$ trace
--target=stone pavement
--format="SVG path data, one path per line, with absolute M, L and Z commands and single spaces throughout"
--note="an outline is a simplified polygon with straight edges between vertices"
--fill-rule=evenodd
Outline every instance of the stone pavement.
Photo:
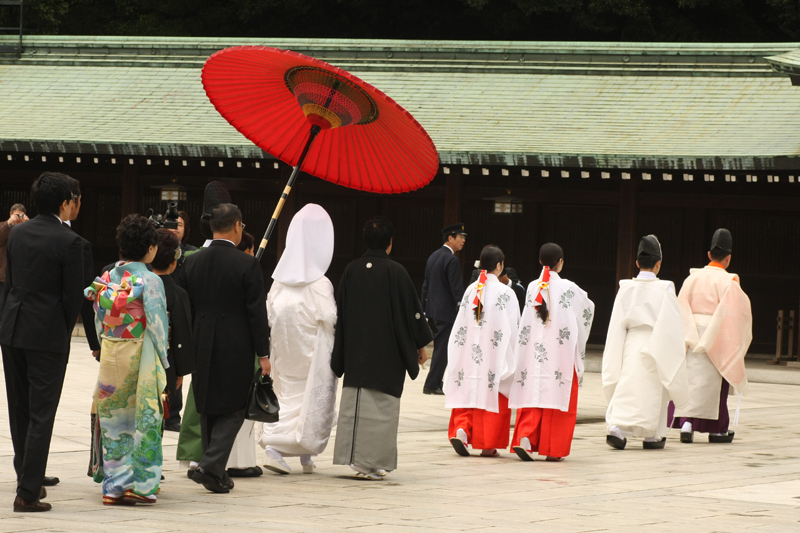
M 416 382 L 408 381 L 402 402 L 399 441 L 399 467 L 383 482 L 353 481 L 348 468 L 331 465 L 332 445 L 318 458 L 316 474 L 280 476 L 267 472 L 262 477 L 238 480 L 230 495 L 214 495 L 188 479 L 175 460 L 176 433 L 165 434 L 165 478 L 157 504 L 152 507 L 112 508 L 101 505 L 101 488 L 87 477 L 90 397 L 98 369 L 83 339 L 75 339 L 52 445 L 47 474 L 60 476 L 61 484 L 48 490 L 53 511 L 36 515 L 14 514 L 11 509 L 15 486 L 6 406 L 0 407 L 0 497 L 0 531 L 96 531 L 121 532 L 218 531 L 229 525 L 240 531 L 338 531 L 349 529 L 368 531 L 415 531 L 430 530 L 587 532 L 592 531 L 702 532 L 757 531 L 782 532 L 800 531 L 800 387 L 795 385 L 754 383 L 743 403 L 736 439 L 729 445 L 712 445 L 699 438 L 692 445 L 679 444 L 677 430 L 672 430 L 665 451 L 643 451 L 639 442 L 629 441 L 628 450 L 615 451 L 605 445 L 604 401 L 598 373 L 587 373 L 579 398 L 579 419 L 571 456 L 561 463 L 524 463 L 505 451 L 500 458 L 458 457 L 446 439 L 448 416 L 443 397 L 421 395 L 423 374 Z M 288 459 L 291 466 L 301 472 L 298 459 Z

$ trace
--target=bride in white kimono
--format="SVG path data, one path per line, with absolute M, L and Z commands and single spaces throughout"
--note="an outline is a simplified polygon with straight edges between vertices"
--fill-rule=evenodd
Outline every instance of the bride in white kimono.
M 265 468 L 280 474 L 289 474 L 292 470 L 283 458 L 299 456 L 304 473 L 312 474 L 316 466 L 310 457 L 324 451 L 336 418 L 335 401 L 337 380 L 330 367 L 337 311 L 332 284 L 324 275 L 332 260 L 334 245 L 334 231 L 331 219 L 323 208 L 315 204 L 308 204 L 295 215 L 288 229 L 286 248 L 273 274 L 274 282 L 267 297 L 268 316 L 271 329 L 271 358 L 274 387 L 280 406 L 280 422 L 260 425 L 257 431 L 257 440 L 265 449 L 266 457 Z

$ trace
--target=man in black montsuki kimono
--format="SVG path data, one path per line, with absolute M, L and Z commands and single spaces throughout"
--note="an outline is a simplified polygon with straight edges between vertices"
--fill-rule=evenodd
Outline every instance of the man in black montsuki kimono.
M 414 380 L 419 372 L 419 365 L 428 360 L 424 347 L 433 339 L 413 284 L 405 268 L 388 257 L 392 247 L 393 226 L 387 218 L 377 217 L 366 222 L 363 233 L 368 249 L 363 256 L 347 265 L 340 281 L 337 296 L 338 319 L 331 362 L 331 368 L 338 377 L 344 376 L 334 454 L 334 464 L 350 465 L 362 479 L 379 480 L 397 466 L 397 437 L 400 403 L 406 372 Z

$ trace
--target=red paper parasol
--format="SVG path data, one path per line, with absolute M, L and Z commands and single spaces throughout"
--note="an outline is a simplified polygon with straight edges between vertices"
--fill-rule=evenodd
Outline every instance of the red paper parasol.
M 377 193 L 398 193 L 416 190 L 433 180 L 438 168 L 438 154 L 432 141 L 420 124 L 404 109 L 381 91 L 343 70 L 319 60 L 294 52 L 273 48 L 252 46 L 227 48 L 214 54 L 204 64 L 202 79 L 208 97 L 225 119 L 261 149 L 295 167 L 256 256 L 261 257 L 281 209 L 299 171 L 304 172 L 346 187 Z

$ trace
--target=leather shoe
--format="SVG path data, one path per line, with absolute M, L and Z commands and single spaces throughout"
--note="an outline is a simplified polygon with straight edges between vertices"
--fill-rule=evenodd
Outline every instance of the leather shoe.
M 180 432 L 181 424 L 182 423 L 165 423 L 164 426 L 164 431 Z
M 230 493 L 230 488 L 226 485 L 215 475 L 207 471 L 201 467 L 197 467 L 191 478 L 195 482 L 204 486 L 209 491 L 217 493 Z
M 43 486 L 40 491 L 39 500 L 45 499 L 47 497 L 47 493 L 45 488 Z
M 257 477 L 263 475 L 263 472 L 261 468 L 257 466 L 253 466 L 245 469 L 231 468 L 227 469 L 228 476 L 233 477 Z
M 44 512 L 49 511 L 53 508 L 50 504 L 38 501 L 30 502 L 24 500 L 17 495 L 13 503 L 13 512 Z
M 423 388 L 423 393 L 429 395 L 443 395 L 445 394 L 442 389 L 443 388 L 431 389 Z
M 43 486 L 54 486 L 60 483 L 60 479 L 58 477 L 44 476 L 43 480 L 42 482 Z

